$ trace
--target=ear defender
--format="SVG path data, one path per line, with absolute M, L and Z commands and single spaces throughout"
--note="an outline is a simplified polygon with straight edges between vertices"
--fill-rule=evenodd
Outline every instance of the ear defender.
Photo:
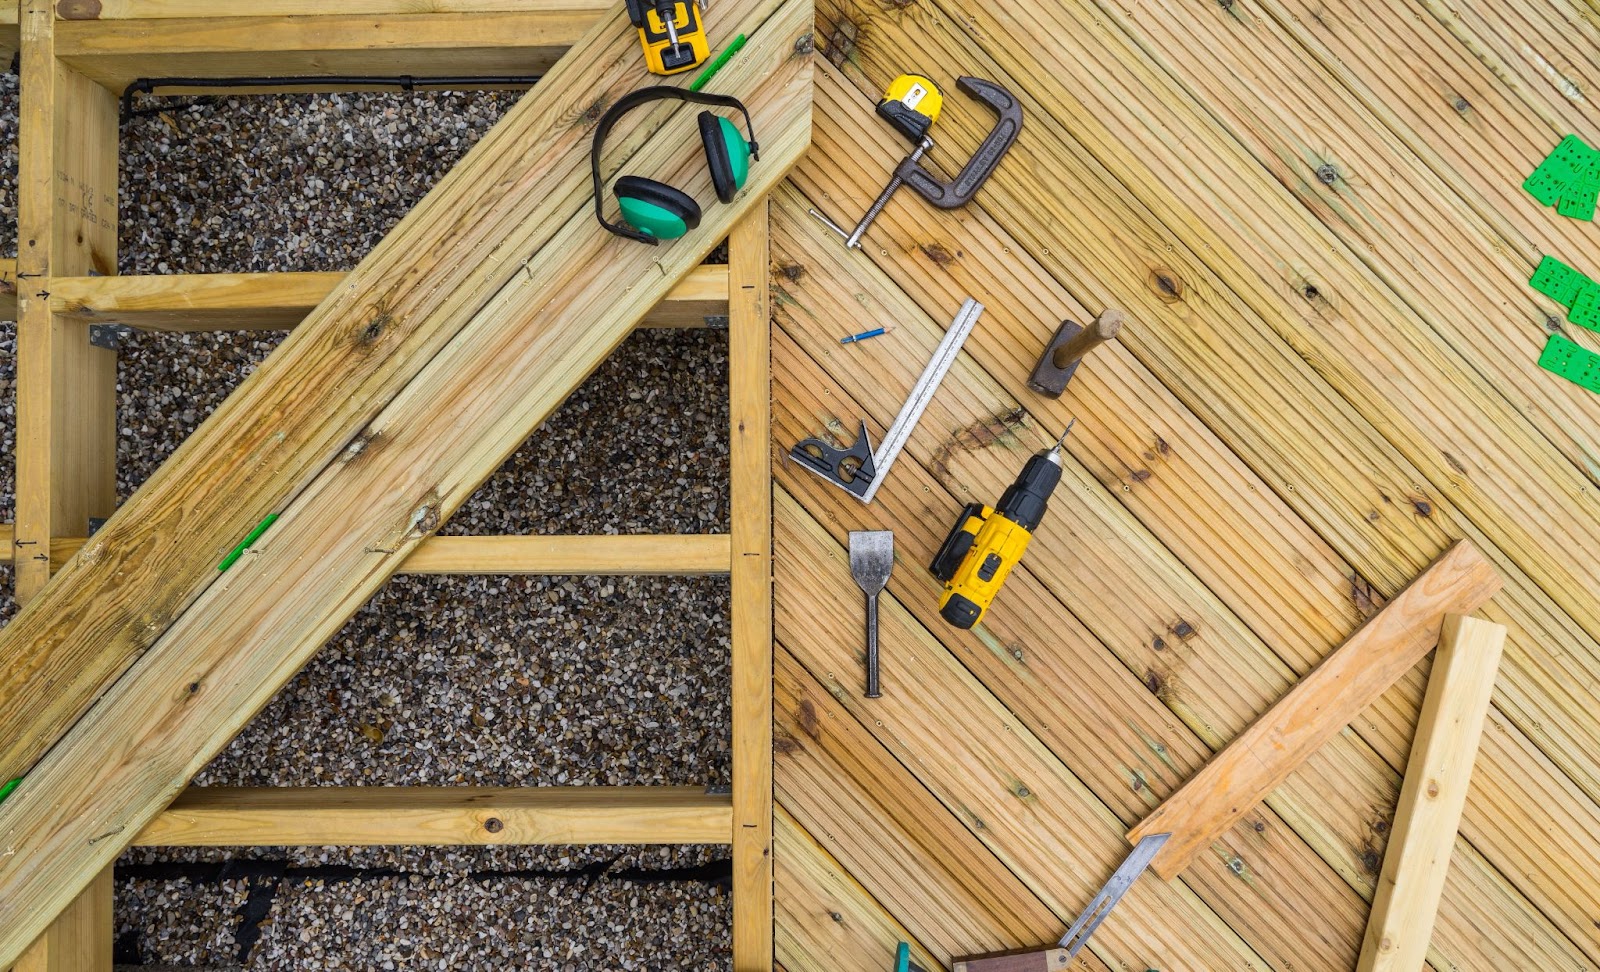
M 630 175 L 619 178 L 614 188 L 624 223 L 655 239 L 677 239 L 698 226 L 702 215 L 699 205 L 688 195 L 675 188 L 655 180 Z
M 698 116 L 699 129 L 713 186 L 721 203 L 731 203 L 748 178 L 750 147 L 733 123 L 708 111 L 701 111 Z
M 620 117 L 636 107 L 657 100 L 670 99 L 739 110 L 745 117 L 746 139 L 732 121 L 702 110 L 696 119 L 713 187 L 720 202 L 731 203 L 748 181 L 749 163 L 760 158 L 748 110 L 737 98 L 662 85 L 640 89 L 622 97 L 600 118 L 593 136 L 591 162 L 596 218 L 608 232 L 654 246 L 662 239 L 678 239 L 699 226 L 703 214 L 697 201 L 677 188 L 649 178 L 627 175 L 618 178 L 613 189 L 621 212 L 621 225 L 607 221 L 604 212 L 600 161 L 605 138 Z

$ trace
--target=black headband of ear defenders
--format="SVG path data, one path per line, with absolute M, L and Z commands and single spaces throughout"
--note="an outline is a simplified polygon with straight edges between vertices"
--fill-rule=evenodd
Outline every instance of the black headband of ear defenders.
M 703 93 L 668 85 L 659 85 L 642 88 L 625 95 L 606 111 L 597 125 L 593 137 L 591 158 L 596 217 L 601 225 L 614 234 L 652 245 L 658 245 L 659 241 L 653 237 L 633 229 L 608 222 L 603 215 L 603 195 L 600 165 L 603 144 L 611 129 L 621 116 L 638 106 L 655 100 L 674 99 L 693 103 L 737 109 L 744 115 L 752 159 L 760 160 L 749 111 L 741 101 L 731 96 Z

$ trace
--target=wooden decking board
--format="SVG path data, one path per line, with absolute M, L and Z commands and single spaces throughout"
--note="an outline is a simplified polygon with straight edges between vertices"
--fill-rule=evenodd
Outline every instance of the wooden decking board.
M 1424 498 L 1446 496 L 1593 633 L 1600 630 L 1598 579 L 1575 568 L 1577 558 L 1551 555 L 1548 537 L 1566 534 L 1571 550 L 1600 551 L 1600 518 L 1558 513 L 1598 495 L 1578 468 L 1556 453 L 1501 395 L 1438 343 L 1411 310 L 1391 298 L 1327 228 L 1308 215 L 1227 136 L 1208 120 L 1109 23 L 1075 7 L 1050 6 L 1037 18 L 1011 18 L 999 24 L 985 7 L 966 28 L 982 34 L 986 52 L 1015 67 L 1012 74 L 1031 79 L 1052 110 L 1071 124 L 1141 197 L 1164 214 L 1188 213 L 1215 226 L 1222 237 L 1205 255 L 1236 290 L 1261 309 L 1277 340 L 1296 346 L 1324 379 L 1419 469 Z M 1462 476 L 1450 466 L 1446 451 L 1479 471 Z M 1308 281 L 1318 288 L 1315 300 L 1292 298 Z
M 1063 920 L 1047 908 L 904 767 L 785 650 L 778 662 L 775 709 L 779 743 L 774 750 L 778 802 L 887 908 L 904 918 L 912 933 L 938 954 L 941 963 L 971 952 L 1023 947 L 1058 936 Z
M 1526 286 L 1540 249 L 1494 230 L 1470 203 L 1477 193 L 1463 176 L 1437 173 L 1271 18 L 1238 18 L 1214 6 L 1180 26 L 1165 18 L 1129 19 L 1113 4 L 1101 2 L 1102 13 L 1121 24 L 1128 37 L 1185 90 L 1310 217 L 1307 227 L 1329 229 L 1380 286 L 1351 302 L 1350 329 L 1373 326 L 1379 309 L 1406 307 L 1433 331 L 1426 341 L 1391 345 L 1374 342 L 1371 360 L 1391 356 L 1448 375 L 1468 369 L 1479 376 L 1477 393 L 1498 392 L 1500 408 L 1485 413 L 1512 436 L 1546 439 L 1571 461 L 1581 477 L 1588 469 L 1586 430 L 1600 420 L 1600 397 L 1543 376 L 1532 353 L 1546 334 L 1540 322 L 1551 304 Z M 1502 187 L 1523 197 L 1505 205 L 1524 225 L 1563 227 L 1577 247 L 1593 250 L 1592 235 L 1585 241 L 1578 233 L 1589 226 L 1530 203 L 1515 174 L 1530 170 L 1560 135 L 1548 132 L 1523 148 L 1523 160 L 1493 169 Z M 1318 165 L 1333 165 L 1335 182 L 1326 186 L 1314 175 Z M 1302 235 L 1308 253 L 1317 236 L 1285 233 L 1278 249 Z M 1206 58 L 1183 57 L 1197 42 L 1213 55 Z M 1476 473 L 1460 472 L 1461 477 L 1481 478 L 1490 468 L 1480 464 Z M 1521 329 L 1504 326 L 1511 319 L 1527 322 Z M 1355 293 L 1354 287 L 1335 285 L 1341 294 Z M 1480 312 L 1486 306 L 1498 309 L 1493 318 Z M 1472 393 L 1465 384 L 1455 398 Z
M 1241 301 L 1198 260 L 1187 261 L 1184 237 L 1165 233 L 1137 206 L 1122 207 L 1123 193 L 1092 165 L 1077 168 L 1069 136 L 1049 117 L 1029 123 L 1035 141 L 1060 132 L 1060 154 L 1035 156 L 1026 138 L 1012 151 L 1023 172 L 1048 170 L 1064 186 L 1058 194 L 1041 196 L 1003 169 L 985 188 L 979 203 L 1000 218 L 1052 272 L 1103 301 L 1124 303 L 1148 326 L 1128 329 L 1121 338 L 1278 491 L 1280 495 L 1381 589 L 1393 589 L 1424 564 L 1458 530 L 1496 557 L 1492 544 L 1446 502 L 1413 487 L 1424 478 Z M 1512 584 L 1502 602 L 1515 602 L 1529 652 L 1514 652 L 1506 674 L 1524 694 L 1510 699 L 1518 724 L 1571 771 L 1587 772 L 1590 756 L 1599 751 L 1580 688 L 1593 680 L 1587 673 L 1530 671 L 1525 662 L 1567 666 L 1576 660 L 1536 648 L 1539 643 L 1582 644 L 1578 660 L 1596 653 L 1594 639 L 1578 631 L 1531 581 L 1503 559 L 1498 564 Z M 1149 283 L 1156 268 L 1184 281 L 1183 301 L 1162 302 Z M 879 18 L 864 35 L 892 45 L 899 26 L 892 18 Z M 854 50 L 854 61 L 871 66 L 875 48 L 864 44 Z M 935 24 L 916 41 L 925 45 L 940 38 Z M 1140 227 L 1166 243 L 1146 242 L 1129 227 Z M 1178 229 L 1206 240 L 1208 229 L 1181 225 Z M 1144 252 L 1148 261 L 1127 265 L 1126 254 Z M 1095 199 L 1096 206 L 1074 206 L 1057 200 Z M 959 115 L 942 120 L 942 131 L 963 123 Z M 1418 514 L 1414 501 L 1426 501 L 1429 516 Z M 1182 329 L 1159 326 L 1182 317 Z M 962 49 L 957 45 L 943 56 L 956 59 Z M 1105 287 L 1104 280 L 1121 280 L 1122 287 Z M 864 97 L 874 85 L 860 81 Z
M 1342 834 L 1337 842 L 1330 841 L 1329 845 L 1341 848 L 1340 854 L 1332 859 L 1337 861 L 1342 871 L 1361 887 L 1367 887 L 1371 878 L 1363 868 L 1362 860 L 1372 839 L 1371 820 L 1381 818 L 1384 808 L 1392 803 L 1394 796 L 1392 785 L 1387 785 L 1362 798 L 1352 799 L 1350 794 L 1363 792 L 1367 788 L 1360 774 L 1355 774 L 1350 780 L 1330 786 L 1320 793 L 1314 792 L 1305 796 L 1301 802 L 1317 815 L 1346 813 L 1350 806 L 1379 808 L 1369 813 L 1354 814 L 1341 826 L 1322 825 L 1329 831 Z M 1413 677 L 1404 705 L 1396 709 L 1376 710 L 1371 717 L 1384 719 L 1386 731 L 1375 738 L 1389 759 L 1390 767 L 1402 765 L 1406 745 L 1410 737 L 1410 727 L 1415 718 L 1416 690 L 1419 680 Z M 1305 621 L 1292 621 L 1273 630 L 1268 629 L 1268 641 L 1281 651 L 1284 644 L 1298 646 L 1296 652 L 1290 656 L 1301 671 L 1320 658 L 1322 654 L 1338 643 L 1353 625 L 1319 639 L 1305 637 Z M 1209 700 L 1218 694 L 1224 699 L 1236 696 L 1241 686 L 1250 684 L 1253 677 L 1249 668 L 1240 671 L 1224 674 L 1207 684 L 1195 684 L 1191 673 L 1184 673 L 1171 681 L 1178 686 L 1167 693 L 1181 707 L 1185 698 L 1193 696 Z M 1341 580 L 1339 587 L 1328 589 L 1322 599 L 1311 598 L 1296 612 L 1308 619 L 1324 613 L 1332 617 L 1349 608 L 1349 584 Z M 1177 645 L 1180 641 L 1164 629 L 1176 623 L 1181 613 L 1164 624 L 1142 631 L 1127 631 L 1108 638 L 1110 642 L 1119 645 L 1148 645 L 1153 635 L 1165 635 L 1167 641 Z M 803 182 L 816 165 L 818 156 L 827 154 L 831 140 L 837 137 L 838 127 L 826 121 L 818 129 L 815 150 L 798 171 L 796 179 Z M 1538 824 L 1536 820 L 1518 820 L 1505 839 L 1509 846 L 1523 842 L 1538 844 Z M 1148 670 L 1169 671 L 1166 655 L 1146 649 L 1144 657 L 1130 660 L 1130 667 L 1141 675 Z M 1279 583 L 1286 591 L 1273 594 L 1276 600 L 1293 603 L 1307 597 L 1292 580 L 1301 574 L 1301 570 L 1291 570 Z M 1191 563 L 1203 564 L 1208 568 L 1221 559 L 1214 544 L 1208 555 L 1206 542 L 1202 537 L 1192 544 L 1196 554 L 1189 559 Z M 807 219 L 792 216 L 785 195 L 779 194 L 777 207 L 779 226 L 802 226 Z M 1235 549 L 1245 551 L 1271 547 L 1282 543 L 1267 532 L 1253 538 L 1253 542 L 1237 545 Z M 838 106 L 830 102 L 827 93 L 827 82 L 825 77 L 819 88 L 821 109 L 819 116 L 825 119 L 837 117 Z M 1011 344 L 1009 339 L 985 342 L 974 341 L 970 353 L 981 357 L 991 346 Z M 1536 921 L 1527 933 L 1530 941 L 1549 940 L 1549 929 Z M 909 240 L 901 238 L 886 248 L 894 252 L 906 253 L 915 250 L 914 236 Z M 1319 554 L 1314 547 L 1308 550 L 1295 551 L 1288 555 L 1291 562 L 1314 560 Z M 1052 563 L 1038 568 L 1043 573 L 1059 571 L 1065 576 L 1071 576 L 1076 567 L 1070 562 L 1060 567 Z M 1206 734 L 1219 742 L 1228 739 L 1228 722 L 1225 717 L 1219 729 L 1206 729 Z M 1268 682 L 1255 703 L 1262 709 L 1276 697 L 1276 690 L 1265 687 L 1274 683 Z M 1257 598 L 1253 592 L 1246 590 L 1227 599 L 1234 603 L 1252 605 Z M 940 244 L 949 243 L 951 252 L 964 252 L 965 239 L 940 236 Z M 992 472 L 994 484 L 986 488 L 996 495 L 1011 473 Z M 984 418 L 983 414 L 969 415 L 946 424 L 948 428 L 956 428 Z M 1560 935 L 1547 948 L 1557 954 L 1571 954 L 1571 946 L 1559 941 Z M 1202 633 L 1208 630 L 1211 622 L 1192 614 L 1186 619 Z M 1220 713 L 1209 713 L 1192 720 L 1192 724 L 1201 728 L 1216 720 Z M 1479 874 L 1477 879 L 1488 889 L 1499 883 L 1495 876 Z M 1515 786 L 1516 772 L 1502 772 L 1499 778 L 1506 780 L 1509 786 Z M 796 299 L 795 303 L 821 309 L 821 301 Z M 1200 530 L 1204 523 L 1179 522 L 1183 529 Z M 815 380 L 809 377 L 795 384 L 809 389 Z M 1107 594 L 1108 603 L 1116 604 L 1121 592 Z M 784 288 L 802 287 L 806 282 L 803 275 L 798 284 L 783 284 Z M 1386 774 L 1393 780 L 1392 769 L 1377 769 L 1381 777 Z M 1288 676 L 1280 673 L 1277 684 L 1286 685 Z M 1202 650 L 1196 654 L 1209 663 L 1209 653 Z M 942 529 L 942 525 L 936 524 L 927 528 L 935 534 Z M 1514 763 L 1506 762 L 1501 754 L 1501 768 L 1514 767 Z M 782 382 L 786 366 L 781 365 L 776 368 Z M 1212 584 L 1225 593 L 1228 588 L 1213 580 Z M 887 416 L 893 416 L 894 402 L 887 406 Z M 1018 386 L 1026 370 L 1022 370 L 1014 380 Z M 1234 731 L 1243 725 L 1243 721 L 1233 721 L 1232 726 Z M 801 427 L 806 434 L 814 433 L 818 429 Z M 1092 595 L 1084 599 L 1092 605 L 1097 601 Z M 923 221 L 931 223 L 937 218 L 927 215 Z M 1001 404 L 996 410 L 1003 413 L 1009 407 Z M 1190 488 L 1187 484 L 1179 484 L 1178 491 Z M 964 224 L 970 221 L 964 213 L 960 220 Z M 1022 458 L 1019 454 L 1012 462 L 1019 465 Z M 1030 553 L 1030 558 L 1050 555 Z M 959 266 L 962 261 L 957 259 L 950 266 Z M 1184 521 L 1180 514 L 1170 519 Z M 885 394 L 884 398 L 893 399 L 893 394 Z M 786 308 L 780 304 L 780 313 Z M 930 542 L 937 543 L 938 536 Z M 846 415 L 846 421 L 854 421 Z
M 367 426 L 363 446 L 327 467 L 290 502 L 271 533 L 218 583 L 211 585 L 44 759 L 0 810 L 0 827 L 19 849 L 0 864 L 0 965 L 21 948 L 90 864 L 107 862 L 389 575 L 422 536 L 431 533 L 629 331 L 633 322 L 727 233 L 736 218 L 778 182 L 804 151 L 810 132 L 809 3 L 748 3 L 724 13 L 751 36 L 740 58 L 725 69 L 722 82 L 744 92 L 765 152 L 737 205 L 713 207 L 690 239 L 658 251 L 610 237 L 595 226 L 587 190 L 534 194 L 525 203 L 539 213 L 560 215 L 547 245 L 521 260 L 516 274 Z M 679 138 L 653 140 L 632 162 L 704 197 L 711 191 L 697 144 Z M 601 54 L 615 37 L 632 40 L 620 14 L 597 25 L 590 48 Z M 567 169 L 588 168 L 586 128 L 549 181 L 565 182 Z M 604 259 L 612 275 L 557 273 Z M 487 385 L 480 379 L 488 360 L 501 370 L 500 380 Z M 98 534 L 73 563 L 94 560 Z M 77 812 L 59 820 L 50 809 L 71 802 Z M 550 95 L 533 103 L 571 96 L 559 83 Z M 617 278 L 643 281 L 618 294 Z M 635 54 L 616 58 L 638 72 Z M 350 523 L 349 508 L 362 509 L 362 522 Z M 583 54 L 578 71 L 595 71 Z
M 889 250 L 907 264 L 916 263 L 921 274 L 944 272 L 942 264 L 936 270 L 931 261 L 925 261 L 916 257 L 917 244 L 926 242 L 935 235 L 928 229 L 929 225 L 935 223 L 941 218 L 936 214 L 915 211 L 916 204 L 913 200 L 909 205 L 912 218 L 923 226 L 919 235 L 914 234 L 894 236 L 894 243 L 888 243 L 889 237 L 883 230 L 875 230 L 878 235 L 876 250 Z M 829 178 L 823 179 L 831 198 L 822 199 L 814 197 L 813 200 L 831 211 L 834 207 L 850 213 L 852 205 L 857 203 L 854 199 L 842 198 L 857 192 L 854 187 L 831 178 L 832 173 L 828 173 Z M 817 155 L 827 155 L 829 141 L 837 136 L 836 127 L 825 120 L 819 127 L 817 141 L 817 149 L 799 171 L 796 177 L 797 182 L 805 183 L 808 175 L 817 164 Z M 819 115 L 825 119 L 830 119 L 838 109 L 837 105 L 828 103 L 827 89 L 829 72 L 823 72 L 823 79 L 818 103 L 824 105 Z M 859 157 L 863 154 L 872 154 L 892 158 L 896 151 L 892 140 L 887 140 L 889 144 L 878 153 L 864 152 L 860 149 L 854 147 L 850 150 L 859 153 L 853 157 Z M 1536 934 L 1543 935 L 1551 934 L 1548 925 L 1536 915 L 1529 921 L 1540 930 Z M 986 206 L 993 197 L 995 182 L 991 182 L 980 198 L 980 206 Z M 1384 569 L 1393 571 L 1393 563 L 1386 564 L 1383 555 L 1375 552 L 1370 559 Z M 861 191 L 869 192 L 875 189 L 871 174 L 861 176 L 860 181 L 866 185 Z M 1537 821 L 1524 821 L 1520 825 L 1527 828 L 1529 836 L 1537 835 Z M 1026 222 L 1019 210 L 1008 214 L 1014 224 Z M 1409 728 L 1398 735 L 1399 751 L 1403 753 L 1404 741 L 1408 738 Z M 1517 758 L 1505 757 L 1501 764 L 1515 769 L 1517 765 Z M 892 226 L 897 205 L 891 205 L 889 213 L 884 217 Z M 980 354 L 985 346 L 980 342 L 976 342 L 969 350 L 976 354 Z M 1290 630 L 1283 633 L 1284 637 L 1295 639 L 1300 633 L 1291 626 Z M 1498 881 L 1498 876 L 1489 871 L 1483 879 L 1491 883 Z M 1073 250 L 1073 256 L 1090 256 L 1092 252 Z M 961 247 L 953 246 L 948 249 L 952 253 L 967 253 Z M 1556 951 L 1565 951 L 1569 959 L 1572 955 L 1570 944 Z M 843 127 L 854 134 L 856 128 L 847 122 Z M 969 214 L 964 213 L 956 218 L 964 222 L 970 218 Z M 1347 598 L 1349 594 L 1347 587 L 1338 597 Z M 1351 856 L 1353 857 L 1359 852 L 1359 847 L 1352 847 Z M 1514 780 L 1517 774 L 1513 772 L 1507 774 L 1508 780 Z M 962 261 L 959 259 L 950 263 L 951 266 L 959 266 Z M 945 242 L 945 237 L 939 236 L 936 241 L 941 243 Z M 1024 150 L 1024 146 L 1019 144 L 1018 151 Z M 842 157 L 852 157 L 847 151 Z M 879 226 L 884 227 L 886 223 L 880 222 Z M 1580 912 L 1571 914 L 1575 918 Z M 864 199 L 858 203 L 864 206 Z M 1581 800 L 1577 807 L 1583 807 Z M 1535 836 L 1533 843 L 1539 843 Z M 1392 748 L 1385 744 L 1384 749 Z M 1464 928 L 1471 927 L 1469 922 Z M 807 431 L 817 431 L 813 428 Z M 867 96 L 863 93 L 863 100 Z
M 1127 716 L 1114 710 L 1106 699 L 1150 695 L 1136 673 L 1122 693 L 1094 693 L 1102 701 L 1084 716 L 1109 722 L 1097 736 L 1090 724 L 1075 743 L 1063 741 L 1072 684 L 1094 680 L 1093 670 L 1065 664 L 1058 684 L 1042 657 L 1057 650 L 1064 622 L 1059 608 L 1042 615 L 1031 613 L 1026 601 L 1010 601 L 1014 593 L 1025 596 L 1029 561 L 1008 584 L 1006 613 L 1019 621 L 984 634 L 985 648 L 957 652 L 970 669 L 1026 722 L 1048 721 L 1041 738 L 1110 804 L 1128 806 L 1121 816 L 1130 824 L 1142 816 L 1141 801 L 1151 806 L 1204 761 L 1203 746 L 1185 740 L 1169 714 L 1158 711 L 1144 726 L 1121 727 Z M 1294 813 L 1296 825 L 1369 894 L 1371 878 L 1359 858 L 1374 838 L 1373 823 L 1393 801 L 1397 784 L 1368 764 L 1351 773 L 1337 752 L 1351 748 L 1349 736 L 1336 742 L 1279 791 L 1270 802 Z M 1297 899 L 1309 890 L 1301 886 L 1319 869 L 1280 844 L 1280 828 L 1273 826 L 1268 837 L 1257 835 L 1251 827 L 1239 827 L 1228 855 L 1201 863 L 1227 892 L 1245 891 L 1226 863 L 1235 854 L 1250 868 L 1249 907 L 1239 909 L 1248 915 L 1279 913 L 1277 921 L 1298 927 L 1314 914 L 1319 922 L 1341 912 L 1341 894 L 1333 887 L 1318 888 L 1320 909 Z M 1440 937 L 1465 955 L 1484 948 L 1510 958 L 1539 954 L 1558 964 L 1572 962 L 1582 954 L 1542 921 L 1504 929 L 1504 940 L 1485 945 L 1473 930 L 1504 911 L 1529 908 L 1519 895 L 1505 893 L 1502 880 L 1473 853 L 1462 890 L 1449 906 L 1462 912 L 1449 934 L 1466 933 L 1460 938 Z M 886 488 L 874 505 L 875 514 L 856 514 L 854 505 L 829 512 L 835 532 L 893 523 L 907 572 L 897 571 L 890 589 L 908 585 L 924 588 L 908 599 L 935 635 L 951 634 L 934 616 L 937 590 L 918 567 L 918 556 L 934 549 L 941 531 L 916 500 L 910 510 L 889 509 L 897 493 Z M 790 348 L 780 341 L 774 369 L 782 384 L 786 375 L 795 375 L 794 385 L 779 392 L 779 427 L 793 437 L 807 430 L 781 411 L 790 402 L 809 402 L 796 388 L 818 389 L 822 376 L 804 371 Z M 821 506 L 832 489 L 804 472 L 779 473 L 785 486 L 810 507 Z M 993 670 L 1011 666 L 1010 659 L 991 660 L 1020 648 L 1024 653 L 1023 671 L 1008 681 Z M 1054 561 L 1032 563 L 1041 574 L 1071 578 L 1074 567 Z M 1345 911 L 1345 935 L 1359 940 L 1364 914 L 1357 905 L 1354 912 Z M 905 487 L 913 497 L 940 487 L 923 473 Z M 885 691 L 894 691 L 894 660 L 885 657 Z M 1198 642 L 1198 655 L 1219 650 L 1208 635 Z M 1115 596 L 1090 594 L 1082 599 L 1116 605 Z M 1094 763 L 1109 758 L 1123 761 L 1097 772 Z M 922 471 L 905 462 L 896 466 L 909 476 Z M 1052 630 L 1053 636 L 1040 644 L 1039 630 Z M 1199 751 L 1184 763 L 1186 746 Z M 1262 823 L 1276 821 L 1275 815 L 1263 812 Z M 1131 639 L 1125 635 L 1111 640 L 1120 646 Z M 1269 937 L 1276 937 L 1278 926 L 1268 923 Z M 973 485 L 975 492 L 998 485 Z M 1367 793 L 1374 781 L 1383 787 Z M 1182 679 L 1171 681 L 1183 691 Z M 848 689 L 849 674 L 840 679 Z M 1132 740 L 1117 744 L 1123 734 Z
M 938 968 L 937 960 L 879 905 L 790 815 L 779 809 L 775 816 L 775 863 L 778 907 L 776 949 L 780 967 L 797 971 L 826 969 L 830 972 L 881 972 L 892 967 L 896 945 L 902 940 L 911 944 L 912 960 L 929 970 Z

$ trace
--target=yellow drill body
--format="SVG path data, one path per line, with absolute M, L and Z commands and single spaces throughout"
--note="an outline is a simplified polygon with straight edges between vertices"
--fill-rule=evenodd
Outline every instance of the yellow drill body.
M 981 513 L 965 515 L 959 530 L 973 537 L 972 544 L 951 578 L 947 579 L 940 603 L 941 613 L 951 604 L 953 598 L 960 598 L 977 607 L 977 614 L 972 619 L 973 625 L 979 621 L 1003 586 L 1011 570 L 1021 559 L 1032 537 L 1031 530 L 988 507 L 981 507 Z
M 994 507 L 969 503 L 930 565 L 930 571 L 945 584 L 940 603 L 940 615 L 957 628 L 970 629 L 982 618 L 1003 586 L 1013 567 L 1020 561 L 1047 508 L 1048 502 L 1061 477 L 1060 449 L 1067 431 L 1053 448 L 1031 456 L 1021 472 Z

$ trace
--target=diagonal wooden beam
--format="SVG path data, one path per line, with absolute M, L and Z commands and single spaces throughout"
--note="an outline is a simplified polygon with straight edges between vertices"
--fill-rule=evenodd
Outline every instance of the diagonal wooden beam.
M 589 136 L 600 107 L 647 81 L 623 11 L 607 18 L 452 172 L 283 346 L 217 411 L 3 632 L 5 770 L 23 770 L 70 724 L 70 729 L 0 808 L 0 830 L 17 851 L 0 861 L 0 965 L 4 965 L 82 885 L 135 835 L 454 509 L 798 160 L 810 138 L 812 9 L 808 0 L 733 0 L 719 22 L 750 40 L 716 82 L 749 104 L 763 152 L 734 204 L 709 206 L 700 227 L 674 244 L 655 249 L 610 236 L 594 223 L 588 172 Z M 618 134 L 616 161 L 711 199 L 709 180 L 689 109 L 665 105 Z M 275 526 L 225 575 L 216 562 L 268 513 L 281 514 Z

